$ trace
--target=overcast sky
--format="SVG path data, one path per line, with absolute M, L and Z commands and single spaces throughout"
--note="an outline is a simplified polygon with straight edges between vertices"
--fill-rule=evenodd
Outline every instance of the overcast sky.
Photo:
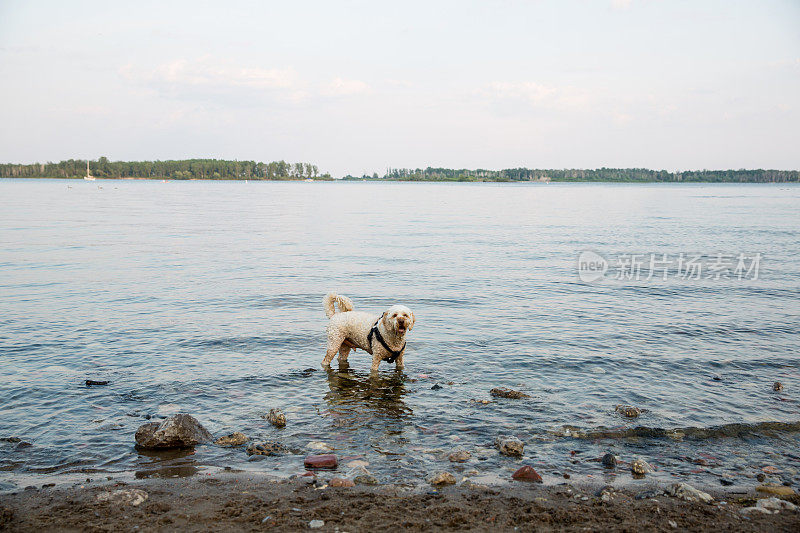
M 507 168 L 521 166 L 543 168 L 649 167 L 658 169 L 753 168 L 800 169 L 800 0 L 696 0 L 412 1 L 150 2 L 0 1 L 0 162 L 29 162 L 106 156 L 113 160 L 202 158 L 308 161 L 337 176 L 405 167 Z

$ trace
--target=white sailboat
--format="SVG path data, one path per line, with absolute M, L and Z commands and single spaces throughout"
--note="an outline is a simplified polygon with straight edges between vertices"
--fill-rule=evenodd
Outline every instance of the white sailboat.
M 86 175 L 83 179 L 85 180 L 94 181 L 96 178 L 90 175 L 89 162 L 87 159 L 87 168 Z

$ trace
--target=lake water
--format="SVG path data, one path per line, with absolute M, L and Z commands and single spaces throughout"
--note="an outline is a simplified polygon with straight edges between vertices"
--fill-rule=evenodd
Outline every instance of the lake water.
M 209 473 L 223 467 L 287 476 L 301 471 L 308 443 L 321 440 L 343 458 L 364 458 L 380 481 L 420 485 L 432 470 L 449 469 L 478 482 L 502 482 L 523 463 L 531 464 L 554 484 L 564 475 L 619 484 L 679 480 L 719 488 L 722 479 L 748 487 L 764 469 L 774 481 L 800 481 L 800 187 L 792 185 L 328 183 L 0 180 L 0 437 L 19 437 L 33 446 L 0 441 L 0 488 L 7 490 L 49 479 L 168 476 Z M 418 321 L 409 336 L 404 373 L 384 364 L 378 376 L 369 376 L 370 358 L 360 351 L 351 354 L 349 368 L 320 369 L 326 343 L 322 296 L 331 289 L 352 298 L 357 310 L 380 312 L 395 302 L 412 307 Z M 297 453 L 250 460 L 243 450 L 200 445 L 193 453 L 139 454 L 132 438 L 138 425 L 178 412 L 190 412 L 217 436 L 240 430 L 253 439 L 278 439 Z M 646 280 L 651 253 L 671 261 L 698 254 L 705 269 L 697 280 L 659 273 Z M 659 470 L 642 481 L 633 480 L 624 464 L 614 472 L 593 461 L 609 450 L 628 462 L 640 456 Z M 603 280 L 585 283 L 578 277 L 577 258 L 585 250 L 601 255 L 611 265 Z M 515 435 L 527 443 L 523 461 L 497 455 L 492 442 L 500 434 Z M 750 258 L 747 273 L 732 267 L 717 278 L 705 276 L 719 253 Z M 271 408 L 281 408 L 289 419 L 286 429 L 273 428 L 261 416 Z M 522 390 L 530 399 L 492 399 L 489 390 L 501 386 Z M 459 446 L 472 451 L 471 461 L 453 467 L 443 454 Z M 645 258 L 638 281 L 624 266 L 629 253 Z M 614 410 L 621 403 L 644 410 L 638 418 L 627 419 Z M 111 381 L 106 387 L 85 387 L 85 379 Z

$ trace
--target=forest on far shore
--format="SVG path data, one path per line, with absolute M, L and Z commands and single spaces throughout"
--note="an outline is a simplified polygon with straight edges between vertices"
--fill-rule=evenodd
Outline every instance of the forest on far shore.
M 305 179 L 328 180 L 333 178 L 327 173 L 320 175 L 317 166 L 309 163 L 288 163 L 282 160 L 268 163 L 249 161 L 239 161 L 208 159 L 173 160 L 159 161 L 110 161 L 104 156 L 95 161 L 89 161 L 91 175 L 98 178 L 114 178 L 177 179 L 181 180 L 194 179 L 209 179 L 294 180 Z M 11 164 L 0 164 L 0 178 L 78 178 L 86 175 L 86 160 L 77 160 L 71 159 L 57 163 Z
M 514 182 L 533 181 L 636 182 L 704 182 L 767 183 L 800 182 L 800 171 L 790 170 L 741 169 L 737 170 L 698 170 L 674 172 L 641 168 L 547 169 L 514 168 L 501 170 L 436 168 L 428 167 L 424 169 L 388 169 L 382 176 L 377 173 L 358 176 L 346 175 L 343 180 L 411 181 Z M 317 165 L 306 163 L 288 163 L 282 160 L 267 163 L 251 161 L 200 159 L 153 161 L 110 161 L 104 156 L 95 161 L 89 161 L 91 175 L 98 178 L 133 179 L 196 179 L 225 180 L 238 179 L 261 180 L 333 180 L 329 173 L 320 174 Z M 79 178 L 86 175 L 86 160 L 71 159 L 57 163 L 11 164 L 0 164 L 0 178 Z

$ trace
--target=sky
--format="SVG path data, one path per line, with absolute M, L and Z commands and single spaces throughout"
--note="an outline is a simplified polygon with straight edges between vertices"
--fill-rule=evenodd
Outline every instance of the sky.
M 25 163 L 104 157 L 114 160 L 205 158 L 305 161 L 336 176 L 382 173 L 388 168 L 566 168 L 643 167 L 668 170 L 750 168 L 800 169 L 800 0 L 654 0 L 318 1 L 247 2 L 159 1 L 113 2 L 0 0 L 0 161 Z

